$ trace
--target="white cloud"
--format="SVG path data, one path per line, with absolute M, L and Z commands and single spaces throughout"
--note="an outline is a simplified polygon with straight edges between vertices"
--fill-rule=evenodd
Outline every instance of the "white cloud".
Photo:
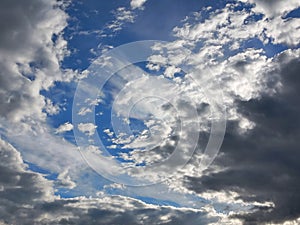
M 147 0 L 131 0 L 130 4 L 132 9 L 142 8 L 142 7 L 145 3 Z
M 73 125 L 69 122 L 67 122 L 61 125 L 56 129 L 56 133 L 63 133 L 69 131 L 71 131 L 73 129 Z
M 174 67 L 176 66 L 170 66 L 168 67 L 167 67 L 164 73 L 165 76 L 169 78 L 174 78 L 174 74 L 177 73 L 178 73 L 182 70 L 179 68 Z
M 300 43 L 300 28 L 299 24 L 300 18 L 294 18 L 284 19 L 282 18 L 291 11 L 300 7 L 300 1 L 296 0 L 292 0 L 287 4 L 285 1 L 281 0 L 267 1 L 269 0 L 242 0 L 245 2 L 249 2 L 255 5 L 252 10 L 256 13 L 260 13 L 264 14 L 267 19 L 268 20 L 264 20 L 264 24 L 263 28 L 265 28 L 267 36 L 272 39 L 274 43 L 282 44 L 286 44 L 290 46 L 295 46 Z
M 90 108 L 84 107 L 80 109 L 78 113 L 78 115 L 84 116 L 85 115 L 88 113 L 91 113 L 92 111 Z
M 299 18 L 282 19 L 285 13 L 300 6 L 299 0 L 291 1 L 292 4 L 287 4 L 283 1 L 279 0 L 274 2 L 274 7 L 273 3 L 267 4 L 266 8 L 272 5 L 272 13 L 276 9 L 274 14 L 269 15 L 267 11 L 262 10 L 258 10 L 258 6 L 252 8 L 250 12 L 244 11 L 246 10 L 238 11 L 234 10 L 234 6 L 240 4 L 238 3 L 228 4 L 224 9 L 213 12 L 210 14 L 209 18 L 202 22 L 198 22 L 196 18 L 189 18 L 193 20 L 185 23 L 182 28 L 176 27 L 174 30 L 176 36 L 184 40 L 189 44 L 195 44 L 195 42 L 204 41 L 206 44 L 206 48 L 215 45 L 219 45 L 223 46 L 229 44 L 230 48 L 234 49 L 245 40 L 252 38 L 258 38 L 267 43 L 271 37 L 271 42 L 296 46 L 299 42 Z M 258 12 L 267 14 L 261 20 L 255 21 L 248 20 L 249 17 L 256 15 Z M 261 1 L 255 1 L 259 5 Z M 281 6 L 282 3 L 285 6 L 279 7 L 276 6 Z M 264 5 L 268 1 L 263 1 Z
M 56 185 L 59 185 L 57 186 L 62 187 L 72 189 L 76 187 L 77 186 L 75 182 L 71 180 L 71 178 L 68 173 L 69 173 L 68 170 L 66 170 L 64 171 L 58 175 L 57 179 L 55 181 Z
M 56 81 L 65 81 L 71 78 L 60 69 L 60 63 L 64 56 L 68 54 L 66 46 L 66 42 L 62 37 L 63 30 L 67 24 L 67 14 L 59 8 L 59 3 L 54 0 L 44 1 L 36 1 L 32 0 L 24 2 L 20 2 L 15 0 L 9 0 L 0 2 L 0 20 L 5 22 L 0 24 L 0 71 L 1 86 L 0 100 L 1 104 L 0 111 L 0 116 L 17 122 L 24 118 L 33 116 L 36 119 L 45 119 L 45 114 L 42 109 L 50 108 L 45 99 L 39 91 L 47 89 Z M 52 41 L 54 35 L 58 36 L 56 40 Z M 50 112 L 53 113 L 53 106 Z
M 81 132 L 85 133 L 89 136 L 90 136 L 94 135 L 95 131 L 97 127 L 97 126 L 91 123 L 80 123 L 79 125 L 78 123 L 78 128 Z
M 268 25 L 268 27 L 266 23 L 266 29 L 265 34 L 266 32 L 267 37 L 271 38 L 273 43 L 276 44 L 285 44 L 289 46 L 297 46 L 300 42 L 300 20 L 299 18 L 295 18 L 283 19 L 279 16 L 272 19 L 270 20 Z
M 157 65 L 159 61 L 170 64 L 177 67 L 184 65 L 189 65 L 201 73 L 193 73 L 192 76 L 200 85 L 208 99 L 214 98 L 213 90 L 220 89 L 223 93 L 224 101 L 226 106 L 229 110 L 228 117 L 229 120 L 241 120 L 241 130 L 246 130 L 254 127 L 251 121 L 245 122 L 247 120 L 241 117 L 235 110 L 235 100 L 246 101 L 259 98 L 264 94 L 274 94 L 280 89 L 280 77 L 275 72 L 278 67 L 276 60 L 276 56 L 272 59 L 267 58 L 263 49 L 239 49 L 244 43 L 244 41 L 254 38 L 265 40 L 264 34 L 273 39 L 273 43 L 285 43 L 294 45 L 299 41 L 298 37 L 299 33 L 296 28 L 297 20 L 293 19 L 286 21 L 277 18 L 273 20 L 261 20 L 254 22 L 249 22 L 248 18 L 254 15 L 253 11 L 248 12 L 244 10 L 237 11 L 233 8 L 240 3 L 227 4 L 224 9 L 212 12 L 206 20 L 200 22 L 194 17 L 188 18 L 182 26 L 174 28 L 174 35 L 178 38 L 173 43 L 169 43 L 164 46 L 157 45 L 154 50 L 158 52 L 148 59 L 153 62 L 153 65 Z M 183 45 L 193 52 L 180 51 L 180 54 L 174 54 L 177 50 L 181 50 Z M 226 48 L 238 50 L 237 53 L 225 54 Z M 190 92 L 190 96 L 201 101 L 197 93 Z M 282 29 L 275 29 L 279 24 Z M 272 77 L 268 75 L 274 70 Z M 163 49 L 167 54 L 162 55 Z M 217 103 L 221 100 L 214 99 Z
M 124 7 L 119 7 L 113 12 L 115 17 L 115 19 L 106 26 L 107 28 L 113 32 L 116 32 L 121 30 L 126 23 L 133 23 L 135 19 L 136 16 L 135 15 L 131 10 L 128 10 Z
M 292 10 L 297 8 L 300 7 L 300 2 L 297 0 L 290 0 L 288 4 L 287 3 L 286 1 L 280 0 L 275 0 L 271 1 L 267 0 L 241 0 L 245 2 L 251 2 L 249 3 L 255 4 L 255 6 L 254 10 L 257 12 L 265 14 L 267 17 L 272 18 L 277 16 L 281 16 L 286 14 Z
M 109 130 L 111 129 L 104 129 L 103 132 L 107 134 L 110 138 L 112 138 L 114 134 L 115 133 Z

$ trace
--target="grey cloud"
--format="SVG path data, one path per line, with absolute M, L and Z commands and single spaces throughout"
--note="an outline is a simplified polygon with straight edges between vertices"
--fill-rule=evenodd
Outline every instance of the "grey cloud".
M 0 185 L 1 189 L 0 194 L 0 220 L 10 224 L 21 224 L 17 220 L 21 221 L 23 216 L 23 212 L 28 211 L 28 206 L 39 200 L 48 201 L 53 194 L 51 186 L 51 182 L 46 180 L 39 174 L 34 173 L 26 170 L 25 164 L 23 164 L 22 159 L 19 153 L 10 145 L 2 140 L 0 140 L 0 154 L 1 158 L 0 167 Z
M 221 191 L 219 190 L 234 191 L 239 192 L 239 197 L 245 201 L 257 201 L 259 202 L 270 201 L 276 204 L 274 208 L 266 207 L 256 208 L 257 212 L 237 216 L 244 219 L 245 224 L 263 224 L 273 222 L 282 223 L 288 220 L 297 219 L 300 215 L 300 166 L 299 162 L 300 154 L 299 148 L 300 132 L 300 108 L 299 104 L 300 98 L 300 81 L 299 77 L 300 69 L 300 62 L 299 58 L 288 60 L 288 54 L 284 53 L 278 57 L 278 63 L 282 63 L 280 69 L 269 74 L 270 79 L 276 73 L 281 74 L 282 91 L 274 96 L 264 96 L 260 99 L 255 99 L 248 101 L 238 101 L 237 103 L 239 112 L 250 120 L 255 122 L 256 126 L 253 130 L 245 134 L 239 134 L 237 123 L 233 122 L 229 123 L 227 131 L 221 151 L 221 154 L 215 162 L 216 165 L 222 166 L 227 169 L 223 171 L 212 173 L 202 177 L 187 177 L 186 184 L 188 188 L 200 193 L 210 190 Z

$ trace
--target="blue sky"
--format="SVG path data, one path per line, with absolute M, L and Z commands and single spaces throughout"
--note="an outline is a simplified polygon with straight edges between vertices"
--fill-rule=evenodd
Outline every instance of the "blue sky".
M 0 204 L 9 205 L 24 213 L 14 219 L 9 216 L 10 206 L 0 208 L 0 224 L 49 224 L 119 224 L 128 217 L 128 224 L 247 224 L 253 222 L 259 224 L 297 224 L 300 218 L 299 174 L 299 167 L 295 161 L 298 155 L 299 125 L 298 113 L 300 44 L 299 19 L 300 5 L 298 0 L 291 0 L 288 4 L 282 0 L 270 2 L 266 0 L 214 1 L 175 0 L 81 1 L 31 0 L 26 3 L 7 0 L 0 4 L 0 52 L 0 100 L 0 142 L 3 173 L 0 177 Z M 30 208 L 37 208 L 35 214 Z M 26 208 L 23 201 L 30 206 Z

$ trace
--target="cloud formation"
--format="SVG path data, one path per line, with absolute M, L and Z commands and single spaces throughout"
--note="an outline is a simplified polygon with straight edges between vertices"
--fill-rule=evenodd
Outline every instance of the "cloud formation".
M 5 0 L 0 2 L 0 21 L 1 19 L 0 28 L 1 32 L 0 37 L 0 89 L 1 87 L 0 100 L 1 104 L 0 111 L 0 116 L 8 119 L 12 121 L 19 121 L 29 116 L 33 116 L 37 119 L 44 119 L 46 115 L 43 110 L 47 105 L 48 111 L 51 104 L 47 104 L 46 98 L 40 94 L 40 91 L 47 89 L 56 81 L 68 80 L 70 78 L 67 73 L 62 73 L 60 67 L 60 63 L 64 56 L 68 54 L 66 47 L 66 42 L 62 37 L 62 30 L 66 27 L 67 14 L 60 8 L 59 3 L 54 0 L 46 1 L 27 1 Z
M 274 203 L 274 207 L 265 207 L 257 208 L 257 212 L 238 216 L 245 220 L 245 224 L 257 224 L 271 222 L 282 224 L 285 221 L 294 220 L 298 218 L 300 214 L 300 197 L 299 193 L 300 183 L 299 164 L 297 159 L 299 158 L 299 144 L 298 142 L 300 133 L 298 116 L 300 112 L 297 102 L 299 101 L 299 80 L 298 75 L 300 70 L 299 51 L 287 51 L 277 56 L 277 62 L 280 66 L 278 70 L 268 74 L 272 77 L 274 73 L 280 74 L 282 86 L 280 92 L 273 96 L 264 95 L 259 99 L 255 99 L 248 101 L 238 101 L 238 111 L 257 125 L 248 133 L 242 136 L 238 131 L 237 123 L 230 123 L 221 149 L 221 153 L 215 164 L 224 168 L 224 170 L 219 172 L 215 172 L 202 177 L 187 177 L 186 183 L 187 187 L 199 193 L 209 190 L 219 191 L 224 190 L 231 191 L 235 191 L 240 195 L 237 197 L 246 201 L 270 201 Z
M 147 0 L 131 0 L 130 4 L 132 9 L 141 8 L 142 8 L 142 7 L 145 3 Z

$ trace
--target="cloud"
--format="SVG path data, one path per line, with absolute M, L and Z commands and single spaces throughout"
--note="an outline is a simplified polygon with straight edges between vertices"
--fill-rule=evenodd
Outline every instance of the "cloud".
M 106 26 L 110 31 L 115 32 L 120 31 L 126 23 L 133 23 L 135 19 L 136 16 L 135 15 L 131 10 L 128 10 L 124 7 L 120 7 L 113 11 L 113 12 L 115 19 Z
M 70 200 L 53 202 L 52 204 L 45 204 L 43 207 L 47 208 L 47 218 L 36 220 L 40 224 L 57 224 L 65 222 L 75 224 L 82 224 L 86 223 L 91 224 L 116 224 L 133 225 L 144 224 L 148 225 L 153 224 L 180 224 L 184 223 L 190 225 L 207 224 L 218 220 L 215 218 L 208 218 L 205 216 L 205 212 L 198 211 L 198 212 L 186 209 L 181 210 L 170 207 L 161 207 L 150 205 L 148 205 L 136 200 L 119 196 L 107 197 L 95 199 L 79 198 Z
M 284 19 L 284 16 L 288 14 L 291 11 L 300 7 L 300 2 L 296 0 L 289 1 L 289 4 L 281 0 L 270 1 L 266 0 L 261 1 L 259 0 L 242 0 L 245 2 L 249 2 L 255 5 L 252 10 L 256 13 L 260 13 L 264 14 L 264 16 L 269 19 L 265 20 L 266 25 L 263 27 L 267 30 L 265 32 L 269 38 L 273 39 L 273 42 L 279 44 L 283 43 L 291 46 L 295 46 L 299 44 L 299 38 L 300 40 L 299 31 L 300 28 L 299 25 L 300 18 L 294 18 Z
M 208 190 L 212 190 L 218 193 L 232 191 L 237 193 L 236 200 L 241 200 L 245 203 L 254 203 L 247 213 L 236 214 L 245 220 L 245 224 L 273 222 L 281 223 L 299 218 L 298 182 L 299 178 L 298 168 L 295 158 L 298 154 L 296 150 L 299 130 L 298 120 L 295 115 L 299 114 L 298 107 L 294 105 L 299 101 L 298 95 L 299 83 L 296 75 L 299 71 L 299 50 L 288 50 L 281 54 L 268 58 L 265 50 L 258 47 L 252 48 L 244 48 L 246 41 L 253 39 L 261 40 L 264 45 L 270 37 L 270 44 L 283 44 L 293 46 L 299 42 L 297 19 L 282 20 L 284 10 L 277 15 L 270 19 L 259 19 L 251 22 L 248 18 L 255 15 L 255 8 L 249 12 L 235 9 L 238 4 L 229 4 L 223 9 L 210 14 L 209 18 L 205 20 L 195 18 L 185 21 L 184 26 L 173 29 L 178 40 L 168 44 L 154 47 L 154 56 L 150 58 L 152 65 L 160 67 L 159 61 L 178 67 L 187 64 L 203 72 L 195 75 L 196 81 L 205 87 L 205 91 L 221 89 L 224 95 L 224 100 L 228 113 L 228 129 L 221 152 L 216 163 L 206 171 L 201 172 L 198 168 L 202 156 L 200 152 L 196 152 L 193 159 L 181 172 L 187 177 L 185 186 L 202 196 Z M 208 97 L 208 101 L 215 98 L 212 92 L 205 92 Z M 192 50 L 192 54 L 181 51 L 183 46 Z M 176 185 L 170 182 L 170 188 L 182 185 L 175 181 Z M 190 95 L 201 102 L 197 95 L 190 91 Z M 263 204 L 257 206 L 255 202 Z M 220 87 L 216 85 L 219 80 Z
M 239 199 L 246 201 L 258 201 L 256 202 L 268 201 L 273 202 L 274 206 L 264 207 L 257 207 L 254 213 L 243 214 L 237 216 L 244 219 L 246 224 L 252 224 L 277 223 L 282 224 L 286 221 L 296 220 L 300 215 L 300 198 L 299 191 L 300 183 L 299 164 L 297 159 L 299 158 L 299 148 L 300 126 L 298 116 L 300 112 L 299 103 L 299 89 L 300 81 L 298 76 L 300 69 L 299 50 L 291 51 L 289 50 L 280 54 L 276 59 L 279 66 L 277 73 L 280 74 L 282 86 L 280 92 L 273 96 L 264 95 L 259 99 L 255 99 L 248 101 L 239 101 L 237 106 L 239 112 L 251 121 L 253 121 L 256 125 L 249 133 L 241 135 L 237 130 L 237 123 L 230 123 L 219 157 L 215 164 L 225 168 L 221 171 L 217 171 L 202 177 L 187 177 L 186 183 L 187 187 L 201 194 L 209 190 L 220 191 L 224 190 L 229 191 L 237 191 Z M 267 76 L 273 76 L 274 72 Z
M 45 119 L 44 107 L 48 105 L 44 96 L 40 95 L 40 91 L 48 89 L 56 81 L 70 80 L 70 76 L 63 73 L 60 68 L 60 63 L 64 56 L 68 54 L 66 46 L 66 42 L 62 37 L 62 32 L 67 24 L 67 14 L 61 9 L 61 5 L 57 2 L 53 0 L 47 1 L 36 1 L 32 0 L 24 2 L 20 2 L 16 0 L 5 0 L 0 2 L 0 18 L 1 22 L 0 27 L 1 32 L 0 37 L 0 89 L 1 87 L 0 100 L 1 104 L 0 111 L 0 116 L 8 119 L 12 121 L 19 121 L 27 117 L 33 116 L 37 119 Z
M 265 14 L 267 17 L 271 18 L 275 16 L 281 16 L 288 13 L 289 12 L 296 8 L 300 7 L 300 5 L 299 1 L 295 0 L 293 0 L 289 1 L 289 4 L 286 4 L 286 2 L 281 0 L 275 0 L 271 1 L 265 0 L 241 0 L 245 2 L 251 2 L 249 3 L 255 4 L 255 6 L 254 10 L 257 12 Z
M 78 125 L 78 129 L 82 132 L 88 134 L 86 135 L 90 136 L 94 135 L 95 131 L 97 127 L 97 126 L 91 123 L 79 123 Z
M 68 173 L 70 172 L 67 170 L 66 170 L 64 171 L 58 175 L 58 176 L 55 182 L 59 187 L 62 187 L 72 189 L 76 187 L 77 186 L 75 182 L 71 180 L 71 179 Z
M 250 12 L 243 10 L 235 10 L 235 7 L 240 5 L 242 3 L 237 3 L 227 4 L 225 8 L 211 12 L 208 18 L 199 22 L 200 15 L 206 11 L 203 11 L 195 16 L 186 21 L 182 27 L 175 27 L 174 29 L 176 37 L 180 37 L 189 43 L 190 42 L 195 42 L 204 41 L 206 48 L 212 45 L 218 46 L 219 45 L 228 45 L 232 49 L 237 48 L 246 40 L 253 38 L 257 38 L 266 43 L 284 44 L 294 46 L 299 43 L 299 18 L 294 18 L 284 19 L 284 15 L 285 9 L 291 10 L 299 7 L 299 1 L 295 0 L 292 4 L 287 6 L 283 1 L 276 1 L 288 7 L 281 7 L 277 14 L 269 18 L 265 16 L 260 19 L 253 19 L 253 17 L 258 16 L 257 7 L 253 6 Z
M 142 8 L 142 7 L 145 3 L 147 0 L 131 0 L 130 5 L 132 9 Z
M 53 200 L 53 194 L 52 183 L 44 178 L 39 174 L 34 173 L 26 170 L 26 167 L 22 160 L 20 153 L 15 150 L 11 145 L 0 139 L 0 152 L 1 158 L 6 160 L 1 160 L 0 165 L 1 170 L 0 183 L 1 188 L 0 195 L 0 221 L 10 224 L 25 224 L 27 219 L 25 214 L 24 216 L 24 212 L 28 210 L 32 205 L 41 200 L 45 202 Z M 24 219 L 23 223 L 21 221 Z
M 73 125 L 69 122 L 67 122 L 61 125 L 56 129 L 56 133 L 63 133 L 69 131 L 71 131 L 73 129 Z

